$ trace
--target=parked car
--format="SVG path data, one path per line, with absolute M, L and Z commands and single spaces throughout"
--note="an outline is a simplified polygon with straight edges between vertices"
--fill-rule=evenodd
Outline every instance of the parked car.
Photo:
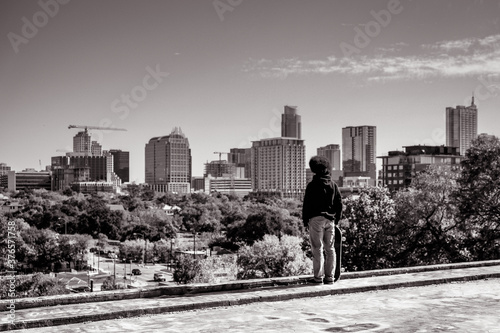
M 166 275 L 162 273 L 154 273 L 154 280 L 157 281 L 166 281 Z
M 134 268 L 136 269 L 132 269 L 132 274 L 135 275 L 141 275 L 142 273 L 140 269 Z
M 86 285 L 83 285 L 79 286 L 75 286 L 70 289 L 73 292 L 89 292 L 90 290 L 90 288 Z

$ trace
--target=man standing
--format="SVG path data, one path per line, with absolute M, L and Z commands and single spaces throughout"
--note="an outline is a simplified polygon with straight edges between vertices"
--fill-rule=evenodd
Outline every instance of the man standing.
M 324 156 L 313 156 L 309 162 L 310 169 L 314 174 L 312 181 L 307 185 L 303 203 L 302 217 L 305 227 L 309 229 L 311 247 L 313 258 L 313 268 L 314 278 L 312 282 L 330 284 L 334 283 L 335 253 L 334 245 L 335 235 L 335 228 L 342 216 L 342 200 L 340 192 L 337 185 L 331 179 L 331 167 L 329 162 Z M 323 255 L 323 250 L 325 253 L 325 258 Z M 335 281 L 339 278 L 336 276 Z

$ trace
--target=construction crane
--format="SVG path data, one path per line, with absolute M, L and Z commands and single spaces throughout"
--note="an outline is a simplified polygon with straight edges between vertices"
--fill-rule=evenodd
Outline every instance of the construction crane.
M 106 130 L 127 131 L 127 130 L 122 128 L 104 127 L 95 126 L 77 125 L 70 125 L 69 124 L 68 129 L 76 128 L 80 128 L 85 129 L 85 132 L 88 132 L 89 129 Z
M 77 125 L 70 125 L 69 124 L 68 129 L 76 128 L 80 128 L 85 130 L 85 133 L 87 136 L 89 128 L 91 130 L 108 130 L 123 131 L 127 131 L 127 130 L 122 128 L 104 127 L 97 126 Z M 89 143 L 85 142 L 85 146 L 84 148 L 85 152 L 88 152 L 90 148 L 89 149 L 88 144 Z

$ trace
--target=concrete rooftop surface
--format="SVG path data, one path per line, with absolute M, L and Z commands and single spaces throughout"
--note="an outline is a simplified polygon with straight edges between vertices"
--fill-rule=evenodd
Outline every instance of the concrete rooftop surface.
M 482 262 L 431 266 L 344 274 L 340 281 L 332 285 L 316 285 L 304 283 L 305 277 L 270 279 L 275 283 L 249 283 L 254 287 L 242 289 L 239 285 L 229 283 L 224 291 L 208 291 L 204 285 L 189 286 L 189 293 L 156 297 L 91 302 L 46 306 L 40 301 L 40 306 L 15 310 L 15 326 L 8 323 L 7 312 L 0 312 L 0 330 L 17 330 L 21 332 L 198 332 L 420 332 L 500 332 L 500 260 Z

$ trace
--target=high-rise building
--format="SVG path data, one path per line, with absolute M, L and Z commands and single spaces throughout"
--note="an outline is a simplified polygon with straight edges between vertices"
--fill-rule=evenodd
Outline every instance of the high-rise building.
M 228 162 L 233 163 L 236 167 L 236 178 L 251 178 L 251 148 L 231 148 L 228 157 Z
M 114 165 L 113 170 L 123 183 L 128 182 L 130 181 L 129 174 L 129 152 L 120 150 L 112 149 L 113 150 L 109 150 L 109 152 L 113 157 L 113 161 Z
M 97 141 L 92 141 L 91 144 L 91 155 L 94 156 L 101 156 L 103 154 L 102 147 Z
M 331 144 L 323 147 L 317 148 L 317 155 L 326 157 L 329 161 L 332 168 L 332 170 L 341 170 L 341 155 L 340 146 L 337 144 Z
M 375 185 L 376 175 L 376 126 L 353 126 L 351 127 L 346 127 L 342 129 L 342 157 L 344 176 L 347 177 L 369 177 L 374 181 L 372 185 Z
M 459 153 L 465 156 L 465 152 L 470 148 L 472 140 L 477 139 L 477 107 L 474 103 L 474 97 L 472 97 L 471 105 L 466 107 L 460 105 L 455 108 L 449 107 L 446 108 L 446 145 L 459 148 Z
M 284 106 L 284 114 L 282 114 L 281 129 L 281 137 L 285 137 L 301 139 L 301 116 L 297 114 L 297 107 L 293 106 Z
M 66 156 L 55 156 L 51 158 L 52 184 L 53 190 L 62 190 L 69 186 L 75 190 L 85 192 L 89 191 L 94 192 L 99 191 L 103 189 L 117 191 L 123 180 L 115 172 L 115 157 L 109 151 L 103 150 L 101 145 L 96 141 L 92 141 L 87 129 L 84 131 L 78 132 L 73 138 L 73 152 L 66 153 Z M 128 167 L 128 155 L 127 157 L 127 169 Z
M 191 175 L 192 171 L 191 166 L 191 151 L 189 147 L 189 142 L 186 136 L 182 133 L 181 129 L 176 127 L 172 131 L 170 135 L 151 138 L 145 147 L 145 181 L 154 191 L 164 192 L 189 193 L 190 189 Z
M 83 131 L 81 131 L 76 134 L 73 139 L 73 153 L 88 155 L 90 155 L 93 153 L 91 152 L 92 146 L 91 137 L 87 130 Z
M 293 138 L 270 138 L 252 142 L 252 187 L 254 192 L 259 192 L 265 194 L 277 194 L 284 197 L 302 198 L 306 186 L 305 181 L 305 149 L 304 140 Z

